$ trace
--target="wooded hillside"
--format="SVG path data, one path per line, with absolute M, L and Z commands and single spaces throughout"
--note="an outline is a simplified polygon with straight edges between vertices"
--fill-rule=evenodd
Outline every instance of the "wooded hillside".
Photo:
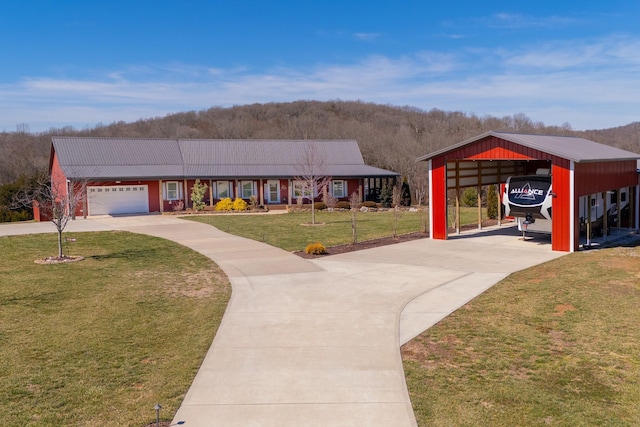
M 414 163 L 418 157 L 490 130 L 553 134 L 576 135 L 631 151 L 640 153 L 640 122 L 610 129 L 575 132 L 567 125 L 560 127 L 534 122 L 525 115 L 521 114 L 500 118 L 488 116 L 482 117 L 460 112 L 449 112 L 435 109 L 426 111 L 411 107 L 399 107 L 359 102 L 335 101 L 328 102 L 299 101 L 288 103 L 257 104 L 225 108 L 215 107 L 204 111 L 179 113 L 160 118 L 145 119 L 130 123 L 120 122 L 84 130 L 76 130 L 72 128 L 52 129 L 46 133 L 33 134 L 23 131 L 0 134 L 0 185 L 11 182 L 21 175 L 47 170 L 49 158 L 50 138 L 54 135 L 110 137 L 265 139 L 357 139 L 366 162 L 371 165 L 400 172 L 411 183 L 426 165 Z

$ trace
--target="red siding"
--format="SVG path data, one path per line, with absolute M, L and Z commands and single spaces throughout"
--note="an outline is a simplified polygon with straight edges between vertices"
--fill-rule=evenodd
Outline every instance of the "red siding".
M 482 159 L 493 160 L 525 160 L 548 159 L 549 155 L 545 153 L 507 141 L 494 137 L 488 137 L 469 145 L 465 146 L 453 151 L 444 154 L 448 160 L 478 160 Z
M 360 180 L 356 178 L 357 179 L 348 179 L 347 182 L 347 192 L 346 197 L 342 199 L 348 201 L 351 195 L 352 194 L 359 191 L 360 181 Z
M 280 179 L 280 203 L 284 204 L 288 204 L 288 180 L 286 179 Z
M 553 192 L 556 196 L 552 199 L 552 250 L 561 251 L 571 251 L 570 241 L 572 220 L 570 216 L 571 206 L 571 192 L 570 165 L 568 160 L 562 160 L 560 164 L 552 163 L 552 186 Z
M 431 184 L 433 191 L 431 195 L 430 204 L 433 210 L 433 223 L 431 226 L 431 238 L 443 240 L 447 238 L 447 201 L 446 178 L 446 165 L 444 157 L 440 157 L 432 159 Z
M 66 197 L 67 195 L 66 177 L 60 166 L 57 154 L 54 150 L 53 156 L 53 160 L 51 166 L 51 180 L 52 190 L 61 197 Z
M 577 163 L 575 166 L 575 181 L 576 195 L 580 196 L 617 189 L 625 187 L 638 185 L 638 175 L 636 169 L 636 160 L 630 161 L 620 161 L 585 163 Z

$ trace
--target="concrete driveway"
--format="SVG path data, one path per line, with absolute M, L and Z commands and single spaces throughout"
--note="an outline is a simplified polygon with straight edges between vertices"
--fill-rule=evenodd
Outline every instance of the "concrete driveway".
M 497 229 L 473 238 L 468 234 L 445 241 L 421 240 L 312 260 L 306 260 L 264 244 L 226 234 L 210 226 L 165 216 L 138 217 L 103 218 L 75 221 L 68 226 L 70 231 L 119 229 L 162 237 L 178 242 L 210 257 L 229 275 L 233 288 L 232 297 L 218 332 L 195 379 L 174 419 L 190 426 L 415 426 L 416 422 L 406 388 L 399 347 L 511 273 L 564 255 L 550 251 L 550 241 L 521 241 L 513 230 Z

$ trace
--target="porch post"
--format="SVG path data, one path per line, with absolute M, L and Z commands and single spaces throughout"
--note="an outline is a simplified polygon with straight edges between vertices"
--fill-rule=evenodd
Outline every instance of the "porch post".
M 163 184 L 161 178 L 159 181 L 158 179 L 159 189 L 159 195 L 158 193 L 159 199 L 159 207 L 160 213 L 163 213 L 164 212 L 164 208 L 163 189 Z
M 259 191 L 260 197 L 260 205 L 263 206 L 265 205 L 264 200 L 264 193 L 265 188 L 262 177 L 259 179 L 260 187 Z
M 184 179 L 184 192 L 183 196 L 184 202 L 184 208 L 186 209 L 188 208 L 188 204 L 187 187 L 187 181 L 188 180 Z

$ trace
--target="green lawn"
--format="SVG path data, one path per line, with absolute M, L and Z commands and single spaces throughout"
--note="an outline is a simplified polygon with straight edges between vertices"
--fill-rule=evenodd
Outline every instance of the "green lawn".
M 419 426 L 592 426 L 640 426 L 640 276 L 640 247 L 610 249 L 572 254 L 539 266 L 514 274 L 403 347 L 403 357 L 408 386 Z
M 163 406 L 161 417 L 170 419 L 178 408 L 215 334 L 230 295 L 230 286 L 226 277 L 212 261 L 188 249 L 163 239 L 121 232 L 76 234 L 77 242 L 66 244 L 67 254 L 87 257 L 81 262 L 57 265 L 36 265 L 33 260 L 57 254 L 55 234 L 8 237 L 0 237 L 0 251 L 3 261 L 0 267 L 0 409 L 4 426 L 141 426 L 155 420 L 154 404 L 159 403 Z
M 331 246 L 351 243 L 351 221 L 350 212 L 337 212 L 317 211 L 315 220 L 323 225 L 310 226 L 306 224 L 311 221 L 311 212 L 268 215 L 251 214 L 247 215 L 209 215 L 187 217 L 190 219 L 210 224 L 226 232 L 259 241 L 290 251 L 302 250 L 310 243 L 319 242 L 326 246 Z M 357 223 L 358 241 L 391 236 L 393 232 L 393 212 L 357 212 Z M 406 212 L 399 217 L 397 229 L 398 234 L 422 231 L 421 221 L 427 219 L 428 212 Z
M 72 234 L 78 242 L 65 244 L 66 254 L 86 256 L 85 261 L 60 265 L 35 265 L 33 260 L 57 253 L 55 234 L 0 237 L 0 250 L 4 258 L 0 271 L 0 411 L 5 426 L 141 426 L 154 420 L 154 404 L 163 404 L 162 418 L 171 418 L 180 404 L 214 336 L 230 296 L 230 284 L 212 261 L 186 248 L 161 239 L 122 232 Z M 640 247 L 618 248 L 572 254 L 510 276 L 402 348 L 407 384 L 420 426 L 503 426 L 524 425 L 580 426 L 585 425 L 640 426 L 640 328 L 637 323 L 640 304 Z M 234 233 L 254 233 L 254 238 L 294 251 L 317 239 L 328 245 L 350 241 L 349 213 L 320 213 L 317 219 L 326 225 L 313 227 L 299 225 L 309 220 L 309 214 L 204 216 L 195 218 Z M 391 235 L 390 216 L 375 213 L 358 213 L 360 239 Z M 420 214 L 406 213 L 400 220 L 400 232 L 420 231 Z

